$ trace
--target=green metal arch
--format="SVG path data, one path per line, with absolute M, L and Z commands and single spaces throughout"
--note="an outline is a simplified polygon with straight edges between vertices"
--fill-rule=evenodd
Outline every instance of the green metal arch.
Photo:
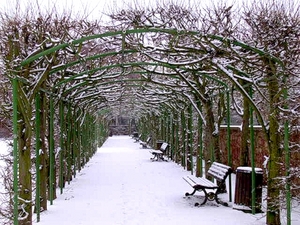
M 80 38 L 67 43 L 60 44 L 31 56 L 20 63 L 20 64 L 16 69 L 20 71 L 25 67 L 36 60 L 49 54 L 51 54 L 71 46 L 84 45 L 84 42 L 95 39 L 116 36 L 120 35 L 123 37 L 129 34 L 133 34 L 153 32 L 160 33 L 158 32 L 174 35 L 204 36 L 208 38 L 232 45 L 241 47 L 243 49 L 248 50 L 258 55 L 269 59 L 279 64 L 284 69 L 283 63 L 281 60 L 269 53 L 241 42 L 216 35 L 204 34 L 198 31 L 184 31 L 173 29 L 147 28 L 142 28 L 140 29 L 132 29 L 120 31 L 107 32 L 100 34 L 93 35 Z M 89 70 L 82 71 L 81 73 L 56 84 L 54 87 L 57 88 L 68 82 L 73 80 L 87 73 L 99 71 L 118 67 L 121 68 L 125 66 L 136 67 L 144 65 L 158 66 L 163 66 L 167 68 L 174 69 L 175 67 L 166 63 L 160 64 L 156 62 L 137 62 L 133 63 L 125 63 L 109 65 Z M 55 68 L 50 71 L 50 74 L 60 71 L 62 71 L 70 67 L 84 62 L 115 55 L 121 54 L 123 55 L 138 52 L 137 50 L 126 50 L 122 45 L 122 51 L 116 52 L 110 52 L 86 57 Z M 259 112 L 251 98 L 232 76 L 228 73 L 227 69 L 239 73 L 243 73 L 243 72 L 234 67 L 229 65 L 226 69 L 215 63 L 215 65 L 223 75 L 224 75 L 231 80 L 229 81 L 237 86 L 242 94 L 247 97 L 254 109 L 260 116 Z M 17 134 L 17 103 L 18 101 L 15 96 L 17 93 L 17 79 L 13 78 L 14 93 L 13 100 L 14 108 L 14 134 Z M 227 84 L 217 77 L 200 74 L 223 85 L 228 90 Z M 15 149 L 17 145 L 17 140 L 14 136 L 14 154 L 17 154 L 17 149 Z M 14 188 L 14 199 L 17 199 L 17 189 Z M 14 168 L 14 176 L 17 176 L 16 171 L 18 170 Z M 89 84 L 83 82 L 81 86 Z M 79 83 L 75 88 L 80 87 Z M 17 166 L 14 160 L 14 167 Z M 17 214 L 16 207 L 14 214 Z M 185 67 L 179 67 L 182 69 Z M 284 128 L 288 130 L 288 127 Z M 287 132 L 286 136 L 288 136 Z
M 100 34 L 92 35 L 84 37 L 74 40 L 69 43 L 64 43 L 43 51 L 39 53 L 28 58 L 20 63 L 20 67 L 25 66 L 37 59 L 44 56 L 65 48 L 73 45 L 82 44 L 83 42 L 95 39 L 113 36 L 130 34 L 147 33 L 151 32 L 158 33 L 160 32 L 163 33 L 175 35 L 196 35 L 205 36 L 212 39 L 218 40 L 224 43 L 228 43 L 233 45 L 238 46 L 244 49 L 253 51 L 255 53 L 261 56 L 264 56 L 273 60 L 281 65 L 283 65 L 282 61 L 269 53 L 236 40 L 231 39 L 216 35 L 204 34 L 198 31 L 188 31 L 173 29 L 149 28 L 142 28 L 138 29 L 131 29 L 120 31 L 107 32 Z
M 131 29 L 120 31 L 107 32 L 99 34 L 92 35 L 80 38 L 72 41 L 68 43 L 64 43 L 38 53 L 38 54 L 32 56 L 21 62 L 20 67 L 25 66 L 37 59 L 46 55 L 74 45 L 82 44 L 87 41 L 95 39 L 120 35 L 124 37 L 124 35 L 130 34 L 147 33 L 151 32 L 158 33 L 164 33 L 174 35 L 187 35 L 204 36 L 216 40 L 220 41 L 227 44 L 231 44 L 253 52 L 263 57 L 266 57 L 278 63 L 283 67 L 282 61 L 269 53 L 251 46 L 239 41 L 226 38 L 221 36 L 208 34 L 204 34 L 198 31 L 188 31 L 173 29 L 149 28 L 142 28 L 138 29 Z M 121 54 L 127 54 L 131 53 L 138 52 L 137 50 L 128 50 L 122 49 L 122 51 L 116 52 L 110 52 L 87 57 L 82 59 L 71 62 L 55 69 L 51 70 L 50 74 L 54 73 L 67 68 L 74 65 L 87 61 L 102 58 L 109 56 Z M 136 63 L 131 63 L 114 65 L 110 65 L 99 68 L 95 68 L 89 71 L 84 71 L 55 85 L 55 87 L 67 82 L 69 80 L 71 80 L 81 76 L 87 73 L 92 73 L 100 70 L 114 68 L 114 67 L 131 66 L 136 66 L 143 65 L 143 62 L 138 62 Z M 235 84 L 246 98 L 249 100 L 258 114 L 261 115 L 258 109 L 256 107 L 251 98 L 239 85 L 235 80 L 228 76 L 231 80 L 231 82 Z M 147 63 L 153 66 L 158 65 L 173 69 L 176 67 L 167 64 Z M 229 69 L 235 71 L 239 71 L 239 73 L 243 73 L 243 72 L 229 65 Z M 225 83 L 217 78 L 209 77 L 214 79 L 214 80 L 224 84 Z M 223 68 L 218 68 L 225 73 L 226 76 L 226 71 L 223 70 Z
M 147 33 L 151 32 L 158 33 L 164 33 L 174 35 L 195 35 L 204 36 L 216 40 L 220 41 L 227 44 L 231 44 L 253 52 L 263 57 L 266 57 L 278 63 L 283 67 L 282 61 L 269 53 L 251 46 L 239 41 L 226 38 L 221 36 L 208 34 L 204 34 L 198 31 L 188 31 L 172 29 L 150 28 L 141 28 L 139 29 L 131 29 L 120 31 L 107 32 L 100 34 L 92 35 L 80 38 L 73 41 L 69 43 L 65 43 L 58 45 L 32 56 L 21 62 L 20 67 L 25 66 L 37 59 L 46 55 L 71 46 L 77 45 L 90 40 L 107 37 L 115 36 L 119 35 L 123 36 L 129 34 Z M 105 53 L 87 57 L 81 60 L 77 60 L 69 63 L 62 67 L 53 69 L 50 73 L 53 73 L 65 69 L 69 67 L 83 62 L 87 60 L 94 60 L 103 57 L 111 56 L 112 55 L 125 54 L 137 52 L 136 50 L 127 50 L 123 49 L 122 51 Z M 107 68 L 107 69 L 112 68 L 117 66 L 115 65 L 111 65 L 103 67 L 94 69 L 90 71 L 85 71 L 66 80 L 71 80 L 84 74 L 88 72 L 95 72 Z M 253 106 L 256 112 L 261 115 L 253 102 L 251 98 L 238 84 L 234 79 L 230 81 L 236 84 L 241 92 L 247 97 Z M 136 63 L 122 64 L 117 65 L 120 67 L 125 66 L 132 66 L 135 64 L 135 66 L 141 65 L 144 63 L 138 62 Z M 171 66 L 166 63 L 163 66 L 170 68 L 174 68 L 174 66 Z M 243 72 L 230 66 L 230 70 L 236 71 Z M 152 65 L 154 66 L 159 64 L 154 63 L 150 63 L 147 65 Z M 54 86 L 60 85 L 68 81 L 62 81 L 62 82 Z M 226 71 L 222 70 L 222 68 L 218 68 L 225 73 L 226 76 Z M 228 78 L 232 78 L 229 75 Z M 220 80 L 219 81 L 221 83 L 223 82 Z M 218 78 L 213 79 L 218 80 Z

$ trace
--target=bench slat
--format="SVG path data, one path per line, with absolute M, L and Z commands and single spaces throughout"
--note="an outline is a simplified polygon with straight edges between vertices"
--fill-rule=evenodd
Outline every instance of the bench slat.
M 163 154 L 163 152 L 159 150 L 150 150 L 150 153 L 154 154 L 152 153 L 157 154 Z
M 182 178 L 191 186 L 196 189 L 201 189 L 201 187 L 206 188 L 217 188 L 218 186 L 214 183 L 209 180 L 205 179 L 207 178 L 197 177 L 193 177 L 187 176 Z
M 165 142 L 163 143 L 162 144 L 160 148 L 161 151 L 165 151 L 167 149 L 168 145 L 169 144 Z
M 211 165 L 211 166 L 208 171 L 208 174 L 212 176 L 217 179 L 217 180 L 222 181 L 227 178 L 228 173 L 230 173 L 231 167 L 227 166 L 226 165 L 215 162 Z
M 214 169 L 210 169 L 208 172 L 208 174 L 212 176 L 216 179 L 221 181 L 224 180 L 225 177 L 227 173 L 222 173 L 224 172 L 220 171 Z

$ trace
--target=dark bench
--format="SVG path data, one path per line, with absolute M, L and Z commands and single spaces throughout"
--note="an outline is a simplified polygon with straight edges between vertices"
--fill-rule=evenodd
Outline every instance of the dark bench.
M 140 134 L 141 135 L 133 136 L 133 139 L 136 141 L 134 142 L 139 142 L 140 139 L 142 135 Z
M 150 145 L 151 137 L 150 138 L 149 136 L 145 142 L 140 142 L 140 145 L 142 145 L 142 148 L 148 148 L 149 143 Z
M 218 181 L 218 184 L 215 183 L 203 177 L 187 176 L 183 178 L 187 183 L 195 189 L 192 193 L 186 193 L 185 196 L 187 196 L 194 195 L 196 191 L 200 191 L 199 192 L 203 191 L 205 196 L 204 195 L 204 200 L 200 203 L 195 203 L 195 206 L 204 205 L 207 201 L 207 200 L 211 201 L 215 200 L 218 204 L 221 204 L 225 206 L 228 206 L 228 204 L 224 202 L 221 202 L 218 197 L 218 194 L 222 192 L 227 176 L 233 172 L 232 168 L 226 165 L 220 163 L 214 162 L 213 163 L 207 173 L 208 175 L 212 177 Z M 207 190 L 216 190 L 214 191 L 208 192 Z
M 169 144 L 165 142 L 163 143 L 162 144 L 159 150 L 150 150 L 150 153 L 154 156 L 150 159 L 153 161 L 167 161 L 164 157 L 165 154 L 169 145 Z

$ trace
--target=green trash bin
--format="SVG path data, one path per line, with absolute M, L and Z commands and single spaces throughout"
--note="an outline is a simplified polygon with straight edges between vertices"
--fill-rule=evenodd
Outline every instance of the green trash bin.
M 239 210 L 241 210 L 245 212 L 252 212 L 252 167 L 238 167 L 236 171 L 236 175 L 235 196 L 233 208 Z M 263 174 L 263 170 L 260 168 L 255 168 L 255 194 L 256 192 L 255 199 L 255 212 L 257 213 L 262 212 L 261 206 L 262 202 L 262 192 Z

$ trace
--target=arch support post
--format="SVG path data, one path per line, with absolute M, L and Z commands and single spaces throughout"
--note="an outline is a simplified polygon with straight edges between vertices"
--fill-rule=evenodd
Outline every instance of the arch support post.
M 64 168 L 65 148 L 65 138 L 64 131 L 65 133 L 64 112 L 64 103 L 65 102 L 61 101 L 59 103 L 59 115 L 60 135 L 60 139 L 59 164 L 59 180 L 60 192 L 62 195 L 65 182 L 65 178 L 64 174 L 65 172 Z
M 181 164 L 184 168 L 185 170 L 186 168 L 186 118 L 184 108 L 181 112 L 181 141 L 182 143 L 181 145 L 182 147 L 180 155 L 181 153 Z
M 49 114 L 50 112 L 49 119 L 49 195 L 50 205 L 53 205 L 53 202 L 55 194 L 55 161 L 54 142 L 54 103 L 53 96 L 50 96 L 50 102 L 49 107 L 50 109 Z
M 289 144 L 290 131 L 289 126 L 289 121 L 287 116 L 284 122 L 284 141 L 285 161 L 285 166 L 286 174 L 285 172 L 286 180 L 286 206 L 287 213 L 286 218 L 286 223 L 287 225 L 291 225 L 291 189 L 290 170 L 291 169 L 290 160 L 291 154 Z M 287 100 L 288 102 L 288 90 L 286 87 L 284 90 L 284 100 L 286 103 L 285 102 L 284 108 L 286 109 L 290 108 L 288 106 Z M 284 81 L 286 84 L 286 77 Z
M 41 148 L 41 135 L 40 137 L 41 129 L 41 99 L 40 92 L 37 92 L 35 99 L 35 137 L 36 141 L 35 150 L 35 158 L 36 178 L 36 186 L 35 207 L 35 211 L 37 218 L 37 222 L 40 222 L 41 202 L 41 186 L 40 188 L 41 182 L 40 164 L 40 160 Z
M 232 159 L 231 142 L 231 131 L 230 127 L 231 123 L 230 104 L 230 96 L 228 88 L 227 87 L 226 98 L 226 105 L 227 111 L 226 109 L 227 127 L 227 148 L 228 160 L 228 164 L 231 168 L 232 166 Z M 232 202 L 232 177 L 230 173 L 228 178 L 229 180 L 229 202 Z
M 13 81 L 13 186 L 14 194 L 13 199 L 14 207 L 13 214 L 14 221 L 14 225 L 18 225 L 18 195 L 19 197 L 18 188 L 18 82 L 17 78 L 14 78 Z
M 198 136 L 198 148 L 197 153 L 196 170 L 196 176 L 198 177 L 202 177 L 203 175 L 203 140 L 203 121 L 201 117 L 201 116 L 198 115 L 198 126 L 197 124 L 198 130 L 197 128 Z M 197 106 L 199 110 L 202 110 L 202 105 L 200 101 L 198 101 Z
M 187 170 L 192 172 L 190 173 L 193 174 L 194 174 L 194 170 L 193 153 L 193 110 L 192 105 L 189 105 L 188 108 L 188 114 L 187 123 L 188 127 L 187 136 Z

